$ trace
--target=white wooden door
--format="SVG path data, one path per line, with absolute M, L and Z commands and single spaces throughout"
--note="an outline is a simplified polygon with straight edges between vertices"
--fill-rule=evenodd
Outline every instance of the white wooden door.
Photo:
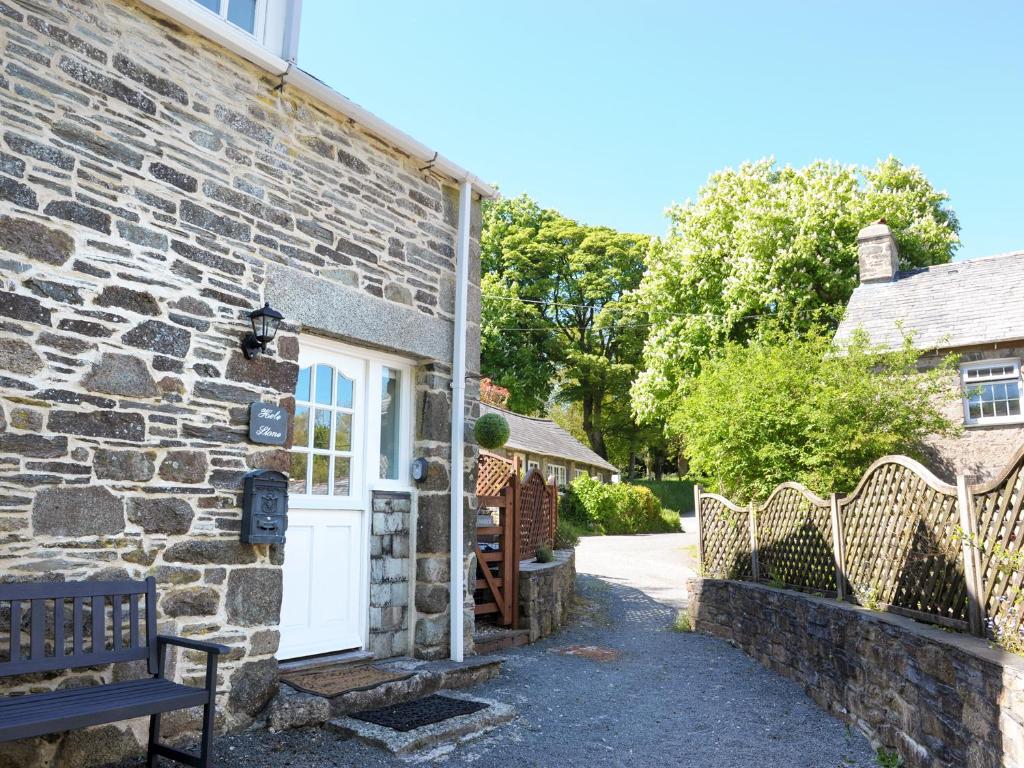
M 283 596 L 279 658 L 286 659 L 361 648 L 365 645 L 368 610 L 368 499 L 365 467 L 366 433 L 367 362 L 332 348 L 328 343 L 300 343 L 300 373 L 296 390 L 296 411 L 290 476 L 289 519 L 285 549 Z

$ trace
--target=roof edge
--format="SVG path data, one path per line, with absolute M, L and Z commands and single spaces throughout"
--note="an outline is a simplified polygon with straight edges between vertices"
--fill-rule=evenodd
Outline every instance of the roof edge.
M 491 199 L 498 198 L 498 191 L 470 172 L 346 97 L 319 79 L 301 69 L 293 62 L 287 61 L 260 45 L 253 39 L 217 19 L 207 20 L 204 16 L 189 13 L 170 0 L 140 0 L 147 6 L 228 49 L 237 55 L 348 117 L 382 139 L 421 162 L 430 169 L 457 182 L 468 182 L 481 197 Z

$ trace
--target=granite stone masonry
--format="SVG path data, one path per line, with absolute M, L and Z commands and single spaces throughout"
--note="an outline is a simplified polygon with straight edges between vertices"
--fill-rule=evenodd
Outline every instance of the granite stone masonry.
M 874 612 L 844 603 L 745 582 L 693 579 L 688 583 L 690 619 L 694 630 L 728 640 L 765 666 L 801 685 L 818 705 L 866 734 L 873 744 L 898 753 L 909 768 L 1011 768 L 1024 765 L 1024 658 L 992 647 L 983 640 L 929 626 L 893 614 Z
M 519 628 L 529 629 L 529 641 L 534 642 L 559 630 L 567 621 L 575 592 L 575 549 L 554 550 L 554 560 L 548 564 L 534 561 L 523 561 L 520 565 L 519 608 Z
M 412 454 L 429 459 L 430 477 L 415 493 L 377 493 L 370 508 L 370 649 L 380 656 L 443 657 L 448 648 L 451 371 L 458 192 L 454 184 L 355 123 L 197 34 L 131 0 L 0 0 L 0 578 L 7 580 L 137 578 L 154 575 L 159 583 L 161 631 L 225 643 L 233 649 L 221 662 L 218 728 L 228 730 L 249 726 L 276 691 L 283 549 L 239 543 L 241 477 L 253 468 L 289 471 L 288 451 L 248 442 L 248 404 L 261 399 L 293 410 L 300 334 L 317 334 L 406 356 L 416 362 Z M 4 747 L 0 767 L 85 766 L 139 750 L 147 723 L 140 720 Z M 468 435 L 478 410 L 475 379 L 479 366 L 479 202 L 471 214 L 470 321 L 467 399 Z M 247 362 L 239 347 L 251 310 L 268 300 L 287 318 L 269 354 Z M 0 694 L 65 687 L 143 673 L 133 666 L 4 681 Z M 204 657 L 181 652 L 171 666 L 179 681 L 201 680 Z M 196 729 L 196 714 L 180 713 L 164 718 L 164 732 L 172 740 Z M 472 648 L 472 596 L 467 590 L 462 607 L 468 648 Z M 467 488 L 474 489 L 475 445 L 466 446 Z M 473 527 L 467 523 L 465 569 L 472 574 Z M 466 520 L 475 521 L 475 496 L 465 494 Z

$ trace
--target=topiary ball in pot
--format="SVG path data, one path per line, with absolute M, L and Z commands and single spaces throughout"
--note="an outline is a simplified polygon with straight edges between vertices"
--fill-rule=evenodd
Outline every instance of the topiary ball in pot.
M 507 420 L 499 414 L 491 413 L 481 416 L 475 423 L 475 436 L 478 444 L 485 449 L 494 450 L 498 449 L 505 445 L 510 435 L 510 430 Z

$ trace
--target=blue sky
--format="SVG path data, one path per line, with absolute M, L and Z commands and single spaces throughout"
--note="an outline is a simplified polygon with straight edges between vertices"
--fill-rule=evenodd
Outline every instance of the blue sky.
M 722 2 L 531 0 L 503 2 L 304 0 L 299 64 L 334 88 L 511 195 L 526 191 L 543 204 L 585 222 L 662 235 L 667 225 L 663 210 L 672 202 L 693 198 L 713 170 L 769 155 L 798 166 L 818 158 L 868 165 L 890 154 L 922 167 L 935 186 L 948 192 L 962 225 L 960 259 L 1024 248 L 1024 58 L 1021 54 L 1024 3 L 903 0 L 899 2 Z

